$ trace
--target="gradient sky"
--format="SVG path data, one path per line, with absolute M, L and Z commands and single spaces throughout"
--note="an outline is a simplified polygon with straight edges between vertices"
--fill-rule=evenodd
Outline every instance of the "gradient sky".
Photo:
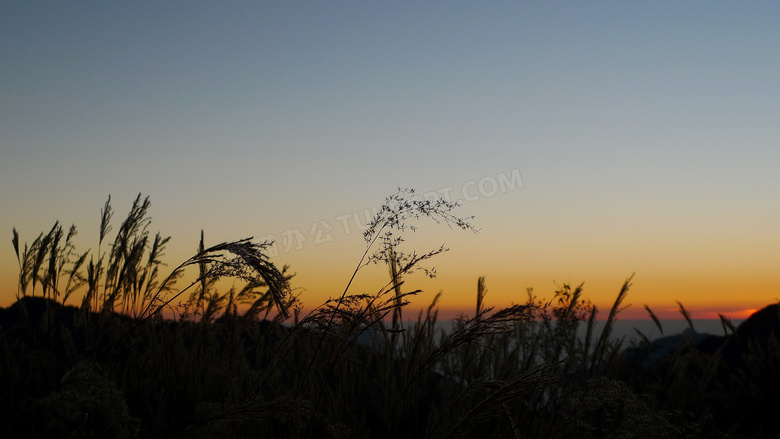
M 489 305 L 504 305 L 524 301 L 526 286 L 549 298 L 557 285 L 585 283 L 585 293 L 601 307 L 608 307 L 625 279 L 636 272 L 628 302 L 637 316 L 646 303 L 662 314 L 681 301 L 699 318 L 761 307 L 780 299 L 780 171 L 780 2 L 425 2 L 74 2 L 7 1 L 0 4 L 0 229 L 8 239 L 0 249 L 0 304 L 9 305 L 16 293 L 17 262 L 10 242 L 14 225 L 27 243 L 56 221 L 79 226 L 79 249 L 96 248 L 100 209 L 110 193 L 119 220 L 139 192 L 152 197 L 152 230 L 172 236 L 166 259 L 173 266 L 194 252 L 202 228 L 208 244 L 251 236 L 274 236 L 279 242 L 278 264 L 290 263 L 308 306 L 340 294 L 364 248 L 361 234 L 345 230 L 345 216 L 377 205 L 399 185 L 423 192 L 442 190 L 463 203 L 460 214 L 473 216 L 478 235 L 427 225 L 407 240 L 410 247 L 425 251 L 444 243 L 452 250 L 433 262 L 439 279 L 410 278 L 407 285 L 426 289 L 419 306 L 443 289 L 442 308 L 472 310 L 478 275 L 487 276 Z M 387 279 L 383 269 L 359 276 L 355 292 L 374 290 Z M 491 181 L 520 174 L 522 185 L 492 194 Z M 333 228 L 330 242 L 316 244 L 310 228 L 324 222 Z M 298 230 L 306 240 L 298 248 L 282 246 L 283 233 Z

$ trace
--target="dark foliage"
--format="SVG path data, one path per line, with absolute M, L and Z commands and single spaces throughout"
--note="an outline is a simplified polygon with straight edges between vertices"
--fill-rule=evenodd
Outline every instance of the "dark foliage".
M 403 251 L 403 232 L 415 230 L 409 221 L 425 218 L 474 232 L 469 220 L 452 215 L 455 205 L 444 200 L 422 200 L 409 190 L 400 190 L 388 198 L 365 230 L 366 247 L 344 291 L 304 316 L 286 266 L 279 270 L 265 253 L 270 243 L 244 239 L 206 247 L 202 233 L 197 253 L 163 277 L 161 257 L 169 238 L 149 234 L 149 201 L 138 196 L 105 254 L 100 246 L 109 240 L 113 211 L 108 201 L 102 210 L 98 253 L 76 253 L 72 242 L 75 226 L 66 235 L 59 223 L 23 248 L 14 229 L 12 243 L 20 264 L 18 302 L 0 312 L 0 417 L 6 437 L 152 437 L 300 437 L 422 437 L 645 438 L 780 437 L 773 416 L 780 411 L 780 351 L 777 304 L 766 308 L 736 328 L 723 318 L 726 337 L 698 337 L 688 311 L 679 307 L 692 329 L 681 336 L 653 342 L 645 338 L 627 349 L 611 332 L 633 280 L 625 281 L 605 319 L 597 324 L 598 308 L 585 298 L 583 286 L 562 285 L 550 300 L 539 299 L 529 289 L 527 301 L 499 310 L 488 307 L 486 279 L 478 279 L 475 314 L 457 319 L 449 332 L 437 331 L 438 297 L 411 322 L 404 315 L 405 307 L 418 290 L 406 289 L 413 272 L 436 276 L 428 260 L 447 250 L 443 247 L 422 253 Z M 349 289 L 359 269 L 375 262 L 387 265 L 391 279 L 375 292 L 354 293 Z M 217 280 L 228 277 L 244 282 L 244 287 L 218 291 Z M 198 271 L 195 280 L 178 290 L 174 285 L 187 269 Z M 82 293 L 80 307 L 66 306 L 67 300 Z M 661 322 L 645 307 L 661 330 Z

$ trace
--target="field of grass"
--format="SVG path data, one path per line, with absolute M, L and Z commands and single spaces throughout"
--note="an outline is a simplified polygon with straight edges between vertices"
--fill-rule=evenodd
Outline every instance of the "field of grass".
M 66 233 L 59 223 L 23 247 L 14 229 L 13 244 L 19 261 L 18 302 L 0 312 L 0 411 L 6 437 L 183 437 L 367 437 L 657 438 L 780 437 L 774 418 L 780 411 L 780 346 L 777 340 L 777 305 L 763 310 L 764 320 L 750 319 L 737 328 L 723 318 L 724 336 L 701 340 L 686 332 L 665 354 L 650 362 L 659 346 L 647 338 L 629 344 L 611 335 L 631 282 L 631 277 L 618 289 L 613 307 L 603 314 L 585 298 L 582 286 L 563 285 L 551 298 L 539 298 L 529 289 L 527 302 L 502 309 L 489 308 L 485 278 L 477 279 L 474 314 L 456 320 L 449 331 L 437 331 L 437 298 L 416 317 L 403 314 L 410 298 L 419 292 L 404 281 L 415 270 L 435 274 L 427 264 L 445 248 L 419 254 L 401 252 L 402 235 L 422 216 L 469 232 L 471 219 L 456 216 L 451 202 L 416 198 L 413 191 L 400 190 L 389 197 L 365 231 L 366 252 L 358 258 L 354 275 L 369 263 L 387 265 L 388 281 L 371 294 L 354 294 L 349 286 L 335 298 L 304 314 L 287 267 L 275 267 L 265 251 L 269 244 L 247 239 L 206 247 L 202 236 L 198 253 L 167 272 L 160 258 L 169 239 L 150 232 L 149 199 L 139 196 L 113 236 L 113 209 L 108 201 L 103 208 L 98 250 L 79 253 L 73 246 L 74 226 Z M 240 279 L 244 287 L 220 292 L 214 284 L 223 277 Z M 186 269 L 196 273 L 195 280 L 180 286 Z

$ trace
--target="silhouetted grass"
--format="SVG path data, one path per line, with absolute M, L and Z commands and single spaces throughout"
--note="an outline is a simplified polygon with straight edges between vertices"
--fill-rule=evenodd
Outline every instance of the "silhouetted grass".
M 413 191 L 401 190 L 387 198 L 364 232 L 366 247 L 342 292 L 304 315 L 287 266 L 278 270 L 265 251 L 271 243 L 245 239 L 208 246 L 202 233 L 196 254 L 163 275 L 162 255 L 170 238 L 150 233 L 149 199 L 138 196 L 111 242 L 113 210 L 108 200 L 102 209 L 97 254 L 75 252 L 72 226 L 66 235 L 59 223 L 22 248 L 15 228 L 12 243 L 19 263 L 18 302 L 0 313 L 0 417 L 13 437 L 513 437 L 517 438 L 678 437 L 749 437 L 772 429 L 754 415 L 775 408 L 765 384 L 780 368 L 780 348 L 773 332 L 760 342 L 723 318 L 727 338 L 696 341 L 690 314 L 679 304 L 692 331 L 655 364 L 644 364 L 657 346 L 646 337 L 630 346 L 613 336 L 613 327 L 629 291 L 633 275 L 622 285 L 605 320 L 598 320 L 599 309 L 585 298 L 583 286 L 562 285 L 550 299 L 538 299 L 529 288 L 527 301 L 502 309 L 490 308 L 486 278 L 477 279 L 474 316 L 461 316 L 446 333 L 437 329 L 439 294 L 411 323 L 404 318 L 405 307 L 419 291 L 407 285 L 410 273 L 436 274 L 427 263 L 446 248 L 420 253 L 403 251 L 403 232 L 414 229 L 413 221 L 426 217 L 454 228 L 474 231 L 469 218 L 456 217 L 452 202 L 416 198 Z M 386 264 L 390 278 L 374 292 L 351 292 L 352 279 L 368 264 Z M 219 291 L 219 279 L 239 279 L 243 286 Z M 196 279 L 178 288 L 187 271 Z M 663 335 L 662 324 L 647 306 L 647 310 Z M 66 305 L 74 297 L 82 298 L 78 307 Z

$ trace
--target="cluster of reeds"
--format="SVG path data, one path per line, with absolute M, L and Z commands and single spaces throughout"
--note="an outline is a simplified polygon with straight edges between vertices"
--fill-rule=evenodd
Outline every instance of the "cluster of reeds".
M 450 331 L 439 330 L 437 305 L 441 293 L 412 320 L 404 313 L 410 298 L 420 292 L 406 285 L 413 272 L 436 276 L 428 261 L 448 249 L 441 247 L 424 253 L 404 252 L 404 233 L 415 229 L 414 221 L 424 218 L 472 232 L 471 218 L 457 217 L 453 202 L 418 198 L 414 191 L 401 189 L 387 199 L 364 231 L 366 247 L 341 293 L 304 315 L 287 266 L 280 269 L 268 258 L 268 243 L 245 239 L 206 247 L 202 232 L 197 253 L 164 275 L 162 257 L 169 238 L 150 234 L 149 199 L 138 196 L 110 242 L 113 212 L 109 199 L 102 209 L 97 253 L 77 253 L 73 245 L 74 227 L 65 235 L 59 223 L 20 250 L 18 233 L 13 230 L 13 243 L 19 263 L 18 302 L 1 314 L 4 326 L 0 335 L 0 384 L 6 396 L 0 404 L 0 412 L 10 431 L 23 436 L 60 437 L 69 434 L 79 437 L 258 437 L 473 437 L 604 437 L 622 432 L 661 432 L 669 438 L 680 432 L 672 412 L 690 409 L 690 401 L 673 405 L 683 394 L 691 398 L 708 391 L 710 381 L 690 381 L 691 373 L 715 374 L 710 356 L 703 360 L 681 347 L 668 370 L 686 369 L 685 373 L 667 372 L 659 386 L 653 380 L 625 379 L 628 366 L 622 341 L 613 337 L 613 328 L 633 278 L 627 278 L 605 320 L 597 320 L 599 310 L 583 297 L 583 286 L 562 285 L 550 300 L 538 299 L 531 289 L 522 303 L 498 310 L 487 306 L 487 281 L 478 278 L 474 314 L 456 319 Z M 384 264 L 388 270 L 388 281 L 373 291 L 352 292 L 353 279 L 369 264 Z M 239 279 L 243 286 L 219 291 L 219 279 Z M 82 293 L 79 307 L 67 307 L 67 300 Z M 194 279 L 179 287 L 189 272 Z M 697 424 L 685 431 L 704 432 Z

